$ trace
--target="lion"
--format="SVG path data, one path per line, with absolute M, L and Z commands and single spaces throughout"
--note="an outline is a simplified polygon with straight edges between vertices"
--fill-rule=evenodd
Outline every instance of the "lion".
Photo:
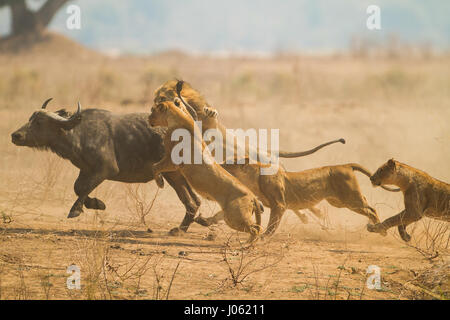
M 334 207 L 341 208 L 347 208 L 368 218 L 373 224 L 381 222 L 375 209 L 369 205 L 366 199 L 362 194 L 354 172 L 358 171 L 370 177 L 370 172 L 359 164 L 352 163 L 348 164 L 321 167 L 297 172 L 287 172 L 282 168 L 274 175 L 260 175 L 260 168 L 263 164 L 248 164 L 243 165 L 235 164 L 223 164 L 222 167 L 248 186 L 261 201 L 263 205 L 271 209 L 270 219 L 265 235 L 270 236 L 275 232 L 285 211 L 289 209 L 298 214 L 299 210 L 308 209 L 317 215 L 321 214 L 313 207 L 321 201 L 325 200 Z M 194 221 L 204 226 L 209 226 L 216 223 L 223 218 L 220 212 L 210 218 L 196 217 Z M 390 191 L 397 191 L 390 189 L 386 188 Z
M 313 206 L 325 199 L 332 205 L 339 208 L 345 207 L 367 217 L 374 223 L 379 223 L 379 219 L 376 211 L 368 205 L 367 201 L 361 192 L 353 171 L 358 171 L 370 177 L 372 173 L 358 164 L 350 164 L 334 166 L 330 166 L 298 172 L 288 172 L 281 166 L 275 175 L 262 175 L 260 168 L 267 165 L 261 163 L 251 164 L 247 157 L 245 164 L 236 164 L 237 160 L 232 164 L 222 164 L 222 167 L 241 181 L 262 201 L 263 205 L 271 209 L 269 224 L 264 235 L 272 235 L 276 230 L 284 213 L 288 209 L 293 210 L 300 219 L 305 223 L 306 217 L 298 210 L 307 209 L 321 219 L 323 213 Z M 222 220 L 221 212 L 209 218 L 197 217 L 194 221 L 204 226 L 215 224 Z M 218 111 L 204 106 L 204 114 L 211 118 L 209 120 L 212 124 L 214 118 L 217 123 Z M 386 190 L 396 192 L 401 190 L 382 186 Z
M 220 131 L 225 140 L 229 136 L 226 133 L 226 127 L 221 124 L 217 119 L 218 112 L 209 104 L 203 96 L 188 83 L 181 80 L 170 80 L 157 89 L 154 94 L 154 106 L 162 102 L 168 101 L 172 101 L 176 98 L 180 99 L 186 107 L 193 119 L 202 121 L 202 128 L 203 132 L 210 129 L 215 129 Z M 327 146 L 337 143 L 346 144 L 345 140 L 341 138 L 341 139 L 331 141 L 320 145 L 310 150 L 298 152 L 293 152 L 279 151 L 279 156 L 283 158 L 294 158 L 310 155 Z M 296 210 L 295 212 L 304 224 L 308 222 L 306 215 Z M 322 214 L 320 210 L 315 208 L 309 208 L 309 211 L 319 218 L 321 218 Z M 226 147 L 228 144 L 224 141 L 223 148 L 224 146 L 223 154 L 226 154 Z M 233 144 L 235 149 L 232 151 L 236 155 L 237 153 L 237 145 Z
M 406 227 L 410 224 L 418 221 L 425 217 L 446 221 L 450 222 L 450 185 L 434 178 L 424 172 L 392 159 L 380 167 L 370 179 L 374 186 L 378 186 L 382 184 L 390 184 L 398 186 L 401 190 L 404 196 L 404 200 L 405 210 L 394 216 L 374 225 L 367 226 L 369 232 L 385 233 L 389 229 L 396 226 L 402 239 L 406 242 L 410 241 L 411 237 L 406 231 Z
M 198 129 L 193 120 L 182 106 L 182 102 L 179 98 L 175 97 L 173 102 L 167 101 L 158 103 L 152 110 L 149 119 L 150 126 L 162 126 L 168 128 L 164 139 L 165 153 L 161 161 L 153 165 L 153 170 L 155 178 L 159 187 L 164 187 L 161 173 L 175 171 L 179 171 L 186 179 L 191 187 L 207 199 L 215 201 L 220 205 L 223 217 L 228 226 L 238 231 L 250 233 L 249 243 L 254 242 L 262 231 L 261 222 L 261 215 L 264 209 L 262 205 L 251 191 L 237 179 L 215 162 L 202 138 L 193 132 Z M 191 155 L 202 154 L 201 164 L 183 163 L 179 165 L 174 164 L 171 154 L 177 142 L 171 141 L 172 133 L 178 129 L 186 129 L 192 137 L 191 150 Z M 256 217 L 256 224 L 251 220 L 254 213 Z
M 229 144 L 225 142 L 227 137 L 226 127 L 215 118 L 210 116 L 210 112 L 214 113 L 216 111 L 206 100 L 203 95 L 196 90 L 187 82 L 180 80 L 170 80 L 154 91 L 154 106 L 165 101 L 172 101 L 176 98 L 179 98 L 193 118 L 202 122 L 202 126 L 203 134 L 206 130 L 213 129 L 217 129 L 221 133 L 225 140 L 223 145 L 224 149 Z M 338 139 L 309 150 L 296 152 L 279 151 L 278 156 L 282 158 L 296 158 L 310 155 L 325 147 L 335 143 L 340 143 L 345 144 L 345 139 Z M 233 143 L 235 149 L 233 154 L 237 154 L 236 149 L 245 146 L 239 146 Z M 258 152 L 258 157 L 264 157 L 264 155 Z M 244 154 L 248 155 L 248 150 L 246 149 Z

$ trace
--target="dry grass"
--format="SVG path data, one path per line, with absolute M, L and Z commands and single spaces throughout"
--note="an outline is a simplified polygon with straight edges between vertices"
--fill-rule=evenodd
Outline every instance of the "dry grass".
M 156 191 L 154 191 L 154 195 L 150 201 L 149 195 L 148 184 L 147 186 L 140 184 L 127 184 L 125 188 L 127 196 L 127 206 L 130 213 L 139 223 L 146 227 L 151 233 L 151 229 L 147 226 L 146 219 L 151 213 L 153 208 L 159 192 L 159 188 L 156 188 Z
M 245 281 L 253 274 L 261 272 L 267 269 L 274 268 L 280 263 L 283 258 L 283 248 L 276 252 L 262 249 L 256 251 L 251 247 L 245 245 L 237 238 L 238 247 L 233 248 L 232 242 L 236 235 L 231 234 L 227 239 L 222 249 L 223 262 L 225 263 L 228 274 L 221 284 L 221 288 L 231 285 L 233 287 L 243 286 Z
M 416 224 L 411 248 L 396 240 L 396 230 L 385 239 L 365 232 L 366 219 L 346 210 L 340 210 L 321 204 L 326 219 L 303 225 L 292 213 L 287 213 L 275 238 L 250 250 L 229 247 L 227 240 L 233 233 L 225 226 L 216 227 L 211 238 L 207 230 L 194 226 L 187 236 L 179 239 L 169 238 L 165 233 L 182 220 L 185 211 L 172 189 L 166 188 L 158 193 L 153 183 L 146 185 L 125 185 L 106 181 L 93 193 L 107 204 L 106 212 L 87 211 L 75 222 L 64 219 L 74 200 L 73 185 L 78 172 L 71 164 L 54 155 L 16 147 L 10 141 L 10 134 L 27 121 L 32 112 L 48 97 L 54 97 L 50 110 L 62 108 L 74 109 L 77 101 L 81 101 L 84 107 L 106 108 L 116 112 L 149 112 L 154 90 L 164 81 L 177 77 L 185 79 L 201 90 L 217 109 L 224 124 L 237 128 L 280 128 L 280 148 L 291 150 L 306 149 L 324 141 L 344 137 L 348 143 L 344 146 L 335 146 L 306 158 L 283 161 L 286 168 L 292 171 L 333 164 L 357 162 L 372 170 L 392 157 L 418 168 L 443 181 L 450 181 L 450 130 L 448 124 L 450 117 L 450 56 L 421 55 L 377 57 L 362 54 L 323 57 L 282 55 L 266 59 L 197 57 L 171 53 L 148 57 L 123 57 L 114 59 L 102 56 L 57 37 L 18 55 L 0 53 L 1 76 L 0 82 L 0 172 L 0 299 L 199 299 L 206 298 L 275 299 L 365 299 L 426 298 L 431 296 L 403 288 L 403 283 L 410 283 L 448 299 L 448 224 L 438 224 L 425 220 Z M 367 200 L 378 210 L 381 220 L 396 214 L 403 209 L 402 196 L 372 188 L 367 178 L 362 176 L 357 179 Z M 369 292 L 365 287 L 365 269 L 372 264 L 379 264 L 385 272 L 385 291 Z M 80 264 L 83 279 L 81 292 L 65 289 L 66 269 L 71 263 Z M 205 200 L 200 212 L 210 216 L 218 208 Z M 279 247 L 283 245 L 283 260 L 278 261 Z M 154 233 L 141 231 L 151 226 Z M 262 223 L 268 223 L 267 209 Z M 227 285 L 220 288 L 223 278 Z

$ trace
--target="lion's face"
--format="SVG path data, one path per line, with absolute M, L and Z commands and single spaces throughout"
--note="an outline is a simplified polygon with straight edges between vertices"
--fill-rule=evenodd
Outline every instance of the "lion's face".
M 387 184 L 393 184 L 394 181 L 392 181 L 395 176 L 396 170 L 396 165 L 395 160 L 391 159 L 386 163 L 379 168 L 370 178 L 371 181 L 374 186 L 379 186 Z
M 189 83 L 185 82 L 180 86 L 181 89 L 180 94 L 183 98 L 195 111 L 202 119 L 203 111 L 204 107 L 208 105 L 206 101 L 202 95 L 197 91 L 191 87 Z M 154 96 L 154 104 L 155 106 L 159 103 L 167 101 L 174 101 L 175 98 L 178 98 L 177 85 L 179 85 L 179 81 L 175 80 L 170 80 L 165 83 L 159 88 L 155 91 Z
M 158 105 L 160 103 L 167 101 L 173 101 L 177 95 L 176 92 L 176 85 L 177 81 L 173 80 L 167 82 L 156 90 L 154 94 L 154 106 Z
M 167 127 L 168 125 L 168 119 L 167 119 L 169 107 L 168 102 L 161 102 L 163 103 L 159 103 L 151 108 L 151 113 L 148 119 L 150 125 L 152 126 L 156 126 Z
M 190 117 L 189 113 L 184 106 L 179 98 L 174 98 L 173 101 L 165 101 L 159 103 L 151 109 L 151 113 L 148 119 L 151 126 L 155 126 L 168 127 L 169 125 L 168 116 L 170 113 L 180 115 L 183 117 Z

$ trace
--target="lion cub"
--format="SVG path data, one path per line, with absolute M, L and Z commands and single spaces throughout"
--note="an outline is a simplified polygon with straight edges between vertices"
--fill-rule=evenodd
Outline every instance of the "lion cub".
M 181 103 L 181 99 L 175 98 L 173 102 L 169 101 L 162 102 L 153 107 L 149 120 L 150 126 L 161 126 L 169 128 L 164 138 L 165 154 L 161 161 L 153 165 L 153 171 L 160 188 L 163 184 L 160 173 L 179 170 L 193 188 L 207 199 L 217 201 L 222 210 L 225 222 L 233 229 L 251 234 L 249 242 L 253 242 L 258 236 L 261 231 L 261 215 L 263 208 L 253 193 L 228 172 L 215 162 L 200 134 L 194 133 L 198 128 Z M 174 164 L 171 157 L 172 150 L 178 142 L 171 141 L 172 133 L 178 129 L 186 129 L 191 137 L 191 155 L 201 154 L 201 164 L 192 164 L 192 158 L 190 163 Z M 251 220 L 254 212 L 256 217 L 256 224 Z
M 424 217 L 428 217 L 436 219 L 450 222 L 450 185 L 434 178 L 424 172 L 392 159 L 380 167 L 370 179 L 374 186 L 378 186 L 382 184 L 390 184 L 398 186 L 403 191 L 405 208 L 401 213 L 375 225 L 368 225 L 368 231 L 381 233 L 393 227 L 397 226 L 400 235 L 405 242 L 409 242 L 411 237 L 406 231 L 406 227 L 412 223 L 418 221 Z

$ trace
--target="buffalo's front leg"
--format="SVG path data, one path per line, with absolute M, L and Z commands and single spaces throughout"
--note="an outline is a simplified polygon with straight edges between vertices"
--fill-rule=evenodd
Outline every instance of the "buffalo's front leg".
M 186 209 L 186 213 L 184 218 L 179 227 L 171 230 L 170 233 L 172 235 L 179 235 L 181 230 L 181 232 L 185 233 L 193 222 L 201 203 L 200 199 L 198 197 L 193 191 L 191 187 L 187 182 L 183 175 L 177 171 L 175 172 L 168 172 L 164 173 L 164 177 L 166 180 L 173 188 L 176 192 L 179 198 L 184 205 Z
M 89 198 L 88 196 L 96 187 L 102 183 L 105 179 L 102 175 L 93 173 L 84 172 L 80 171 L 80 173 L 74 185 L 74 190 L 78 198 L 73 205 L 67 218 L 74 218 L 79 216 L 83 211 L 83 206 L 87 200 L 88 204 L 93 204 L 94 199 Z M 103 202 L 100 201 L 103 205 L 104 206 Z

